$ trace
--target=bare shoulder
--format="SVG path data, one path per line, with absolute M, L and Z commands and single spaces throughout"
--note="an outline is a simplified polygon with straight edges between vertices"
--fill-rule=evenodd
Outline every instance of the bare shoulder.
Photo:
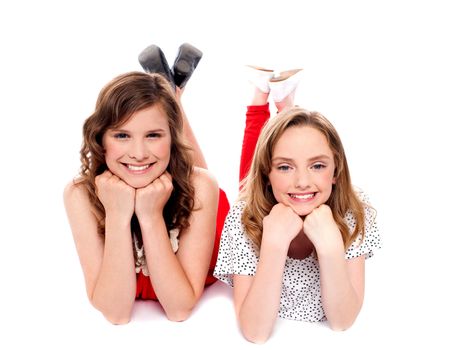
M 73 180 L 66 185 L 63 193 L 63 197 L 66 207 L 74 203 L 81 202 L 81 203 L 85 202 L 89 202 L 87 190 L 84 184 Z
M 201 168 L 197 167 L 194 167 L 193 172 L 192 181 L 197 193 L 201 192 L 205 192 L 209 191 L 209 194 L 213 192 L 218 193 L 218 184 L 216 179 L 211 172 L 206 169 Z
M 84 184 L 73 180 L 66 185 L 63 194 L 64 205 L 70 221 L 81 218 L 83 220 L 87 219 L 91 220 L 96 221 L 96 217 L 95 212 L 89 198 L 88 191 Z
M 217 181 L 213 175 L 207 170 L 199 167 L 194 167 L 192 178 L 192 182 L 195 190 L 195 199 L 197 206 L 195 207 L 200 209 L 201 205 L 208 208 L 216 207 L 218 203 L 219 190 Z
M 92 237 L 98 237 L 103 238 L 98 233 L 98 222 L 99 220 L 95 209 L 90 201 L 87 188 L 83 183 L 72 181 L 66 185 L 63 196 L 65 207 L 71 230 L 77 245 L 83 246 L 81 242 L 87 242 L 86 246 L 91 246 L 90 239 Z

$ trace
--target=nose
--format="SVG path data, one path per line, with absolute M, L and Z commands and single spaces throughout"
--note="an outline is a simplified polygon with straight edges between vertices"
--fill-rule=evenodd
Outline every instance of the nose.
M 138 140 L 134 140 L 130 146 L 129 153 L 129 157 L 136 160 L 137 161 L 141 161 L 147 159 L 149 155 L 148 149 L 144 141 Z
M 310 175 L 307 169 L 299 169 L 296 171 L 296 175 L 295 182 L 296 188 L 301 189 L 305 189 L 310 187 Z

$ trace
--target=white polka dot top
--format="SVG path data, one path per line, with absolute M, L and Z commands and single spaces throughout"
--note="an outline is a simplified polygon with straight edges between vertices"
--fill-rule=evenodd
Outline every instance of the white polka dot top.
M 279 317 L 293 320 L 315 322 L 325 320 L 325 314 L 322 306 L 319 265 L 314 253 L 302 260 L 287 257 L 283 277 L 283 282 L 280 304 Z M 233 287 L 233 275 L 243 275 L 254 276 L 258 262 L 257 249 L 249 238 L 247 237 L 241 222 L 241 215 L 246 202 L 240 202 L 235 203 L 227 216 L 221 238 L 217 263 L 214 272 L 214 276 Z M 365 238 L 361 243 L 361 234 L 346 251 L 345 259 L 355 258 L 363 255 L 367 258 L 372 256 L 374 250 L 381 247 L 381 241 L 375 218 L 375 211 L 365 205 Z M 349 211 L 345 217 L 350 229 L 354 230 L 355 219 Z M 367 197 L 361 190 L 359 195 L 363 203 L 369 204 Z

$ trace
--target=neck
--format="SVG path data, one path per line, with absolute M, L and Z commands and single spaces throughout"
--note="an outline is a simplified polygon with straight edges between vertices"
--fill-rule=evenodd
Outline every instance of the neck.
M 314 249 L 314 247 L 312 243 L 302 230 L 292 241 L 289 247 L 287 255 L 291 258 L 297 259 L 301 260 L 307 257 L 311 254 Z

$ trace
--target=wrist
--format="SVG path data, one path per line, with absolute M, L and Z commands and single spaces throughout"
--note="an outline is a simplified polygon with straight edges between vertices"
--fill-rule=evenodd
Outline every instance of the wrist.
M 319 257 L 327 257 L 344 256 L 345 252 L 343 241 L 340 239 L 341 240 L 336 240 L 321 242 L 322 241 L 314 242 L 313 242 L 316 250 Z
M 105 221 L 105 226 L 108 227 L 112 226 L 117 227 L 130 227 L 131 220 L 132 218 L 132 214 L 130 215 L 122 215 L 116 212 L 111 211 L 113 212 L 106 212 Z
M 137 217 L 142 231 L 143 233 L 148 232 L 155 230 L 159 227 L 163 226 L 166 227 L 165 221 L 163 215 L 162 217 L 162 213 L 155 213 L 152 215 L 139 215 L 137 212 Z
M 144 223 L 145 222 L 152 222 L 160 219 L 163 218 L 163 208 L 159 208 L 153 207 L 149 208 L 141 206 L 139 202 L 135 206 L 135 213 L 139 220 Z
M 275 253 L 278 254 L 286 256 L 289 248 L 290 243 L 287 243 L 280 239 L 274 239 L 274 237 L 270 237 L 266 236 L 263 233 L 261 244 L 261 248 L 260 248 L 262 251 L 264 246 L 264 249 Z

